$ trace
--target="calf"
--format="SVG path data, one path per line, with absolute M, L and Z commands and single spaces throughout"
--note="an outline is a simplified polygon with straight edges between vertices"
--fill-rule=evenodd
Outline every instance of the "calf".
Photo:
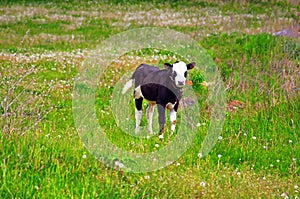
M 136 128 L 135 127 L 136 134 L 140 129 L 140 123 L 142 116 L 142 102 L 144 98 L 149 102 L 148 106 L 146 110 L 146 115 L 148 122 L 148 131 L 153 134 L 152 127 L 152 120 L 155 103 L 158 107 L 158 117 L 160 132 L 164 129 L 164 125 L 166 120 L 165 115 L 165 108 L 169 109 L 169 114 L 171 125 L 171 131 L 174 133 L 176 124 L 176 116 L 179 104 L 179 102 L 182 97 L 182 91 L 183 87 L 186 83 L 187 71 L 195 67 L 195 63 L 194 62 L 187 64 L 181 61 L 177 61 L 172 65 L 168 63 L 164 63 L 165 69 L 161 70 L 157 67 L 143 64 L 137 67 L 131 78 L 125 85 L 123 89 L 123 94 L 132 86 L 134 81 L 135 86 L 134 93 L 136 112 L 135 110 Z

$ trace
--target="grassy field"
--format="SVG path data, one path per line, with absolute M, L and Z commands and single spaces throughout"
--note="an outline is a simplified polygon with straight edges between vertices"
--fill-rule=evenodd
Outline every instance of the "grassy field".
M 299 18 L 300 4 L 295 1 L 192 1 L 187 2 L 175 1 L 109 1 L 103 2 L 91 1 L 87 2 L 75 1 L 33 1 L 0 1 L 0 8 L 0 198 L 296 198 L 300 196 L 299 166 L 300 154 L 300 73 Z M 131 29 L 149 26 L 169 28 L 188 35 L 205 48 L 221 74 L 226 92 L 225 122 L 217 143 L 207 156 L 200 158 L 198 154 L 210 123 L 210 108 L 206 99 L 209 91 L 202 86 L 203 77 L 196 69 L 190 73 L 189 78 L 193 83 L 193 89 L 199 100 L 200 119 L 196 137 L 189 149 L 174 163 L 160 170 L 146 173 L 128 173 L 119 168 L 114 169 L 99 161 L 86 149 L 75 128 L 72 106 L 73 87 L 80 67 L 87 54 L 101 42 L 113 35 Z M 157 136 L 150 139 L 144 139 L 132 137 L 121 131 L 112 112 L 111 98 L 116 84 L 125 73 L 144 62 L 162 66 L 165 61 L 176 61 L 180 56 L 167 51 L 161 51 L 154 49 L 145 49 L 126 54 L 115 60 L 100 78 L 95 95 L 95 104 L 98 122 L 105 130 L 108 138 L 115 144 L 127 150 L 143 152 L 156 151 L 176 136 L 160 140 Z M 272 33 L 288 29 L 288 36 L 273 36 Z M 130 102 L 132 113 L 129 117 L 134 118 L 134 105 Z M 147 125 L 144 118 L 141 125 Z

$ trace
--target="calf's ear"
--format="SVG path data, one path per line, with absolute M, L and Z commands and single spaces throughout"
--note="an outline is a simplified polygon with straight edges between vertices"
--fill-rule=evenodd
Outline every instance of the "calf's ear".
M 189 70 L 194 68 L 196 64 L 197 63 L 193 62 L 188 64 L 187 65 L 187 69 Z
M 165 69 L 169 69 L 173 67 L 170 63 L 164 63 L 164 65 Z

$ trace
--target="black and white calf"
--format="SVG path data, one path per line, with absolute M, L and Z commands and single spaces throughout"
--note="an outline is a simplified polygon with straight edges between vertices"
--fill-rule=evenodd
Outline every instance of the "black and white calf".
M 149 103 L 146 111 L 146 115 L 148 122 L 148 131 L 152 134 L 152 120 L 155 103 L 158 107 L 158 116 L 160 132 L 164 129 L 164 125 L 166 120 L 165 115 L 165 111 L 166 107 L 169 111 L 169 115 L 171 124 L 171 132 L 175 131 L 176 121 L 176 116 L 179 104 L 179 102 L 182 97 L 182 91 L 183 87 L 186 83 L 187 71 L 195 67 L 195 63 L 194 62 L 187 64 L 181 61 L 177 61 L 172 65 L 168 63 L 164 63 L 165 69 L 161 70 L 157 67 L 143 64 L 137 67 L 131 78 L 125 85 L 123 89 L 123 94 L 132 86 L 134 81 L 135 86 L 134 93 L 136 112 L 135 110 L 136 127 L 135 131 L 139 133 L 140 127 L 140 123 L 142 116 L 142 103 L 143 99 L 147 99 Z

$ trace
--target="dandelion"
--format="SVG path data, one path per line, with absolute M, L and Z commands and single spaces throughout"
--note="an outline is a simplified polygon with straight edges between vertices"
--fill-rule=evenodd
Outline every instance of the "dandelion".
M 222 156 L 221 154 L 218 154 L 218 155 L 219 160 Z
M 289 140 L 289 143 L 292 143 L 292 140 Z
M 281 162 L 279 161 L 281 160 L 277 159 L 277 163 Z
M 87 158 L 86 154 L 83 154 L 82 158 L 85 159 Z

